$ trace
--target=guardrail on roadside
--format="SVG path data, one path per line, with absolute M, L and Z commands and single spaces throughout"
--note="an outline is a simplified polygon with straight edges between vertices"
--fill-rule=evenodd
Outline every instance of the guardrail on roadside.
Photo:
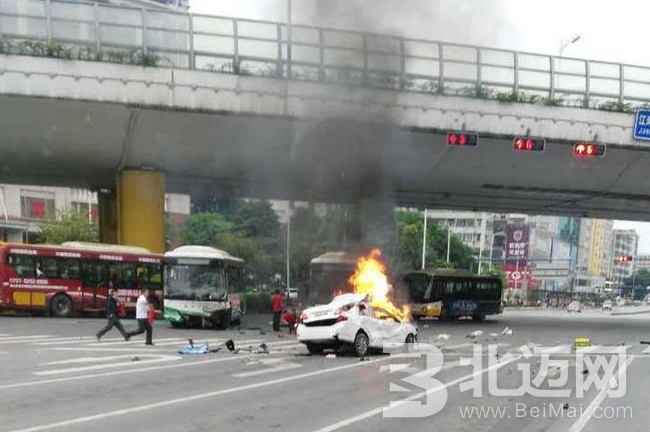
M 270 77 L 366 86 L 383 89 L 490 98 L 506 102 L 535 102 L 553 105 L 568 105 L 624 111 L 650 103 L 650 68 L 638 66 L 409 38 L 301 25 L 288 26 L 284 23 L 192 14 L 112 5 L 104 3 L 60 0 L 1 0 L 0 5 L 0 40 L 41 41 L 54 45 L 45 55 L 56 56 L 58 46 L 76 46 L 95 53 L 94 60 L 124 62 L 124 52 L 139 53 L 139 65 L 156 66 L 158 58 L 147 59 L 147 52 L 164 59 L 160 66 Z

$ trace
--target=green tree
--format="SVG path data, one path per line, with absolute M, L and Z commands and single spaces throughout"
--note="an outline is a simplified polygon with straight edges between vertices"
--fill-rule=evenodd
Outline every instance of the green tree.
M 646 269 L 641 269 L 636 272 L 632 276 L 625 279 L 624 283 L 628 286 L 633 286 L 633 300 L 642 300 L 648 293 L 647 287 L 650 287 L 650 270 Z
M 493 266 L 487 266 L 483 268 L 481 274 L 493 276 L 497 276 L 501 279 L 502 285 L 504 289 L 507 288 L 507 276 L 503 270 L 497 266 L 491 265 Z
M 223 214 L 217 213 L 197 213 L 189 216 L 185 222 L 183 232 L 183 242 L 186 244 L 214 246 L 217 240 L 217 236 L 225 233 L 229 233 L 233 231 L 233 224 L 227 220 Z
M 222 197 L 206 197 L 201 196 L 197 197 L 192 197 L 192 213 L 221 213 L 225 215 L 232 215 L 243 200 L 238 198 Z
M 404 212 L 397 213 L 398 227 L 398 235 L 397 253 L 391 264 L 394 274 L 398 275 L 409 270 L 421 268 L 422 260 L 423 214 L 419 212 Z M 426 267 L 451 267 L 469 270 L 474 267 L 474 259 L 472 249 L 461 242 L 455 235 L 451 235 L 450 248 L 450 262 L 446 263 L 448 234 L 446 228 L 428 222 L 426 240 Z
M 230 219 L 242 235 L 252 237 L 267 237 L 274 238 L 278 236 L 280 227 L 277 216 L 275 212 L 268 201 L 254 200 L 242 202 L 238 205 Z
M 98 226 L 88 220 L 87 214 L 76 212 L 69 212 L 60 215 L 58 219 L 52 217 L 40 224 L 41 233 L 40 238 L 43 243 L 52 244 L 60 244 L 64 242 L 71 241 L 98 242 L 99 238 Z

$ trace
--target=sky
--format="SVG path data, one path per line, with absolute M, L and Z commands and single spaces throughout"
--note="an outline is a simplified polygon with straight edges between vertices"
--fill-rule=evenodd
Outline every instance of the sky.
M 542 1 L 524 0 L 292 0 L 292 19 L 293 23 L 348 29 L 362 30 L 402 36 L 547 54 L 558 54 L 562 44 L 579 34 L 580 39 L 564 48 L 563 56 L 650 66 L 650 50 L 643 48 L 647 35 L 647 18 L 650 14 L 650 2 L 645 0 L 546 0 Z M 190 0 L 191 11 L 196 14 L 206 14 L 274 21 L 287 21 L 287 0 Z M 639 253 L 650 253 L 650 223 L 615 221 L 615 229 L 636 229 L 640 236 Z

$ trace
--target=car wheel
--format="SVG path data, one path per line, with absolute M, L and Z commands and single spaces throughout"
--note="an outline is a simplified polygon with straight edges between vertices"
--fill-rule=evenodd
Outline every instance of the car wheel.
M 306 346 L 307 349 L 310 354 L 319 354 L 323 352 L 324 348 L 324 346 L 316 344 L 311 343 L 307 343 Z
M 369 350 L 369 339 L 367 335 L 363 331 L 359 331 L 356 336 L 354 340 L 354 350 L 358 357 L 364 357 L 368 354 Z
M 409 353 L 413 351 L 413 345 L 415 342 L 415 338 L 413 334 L 408 334 L 405 340 L 404 349 L 402 350 L 406 353 Z
M 55 317 L 71 317 L 74 309 L 73 304 L 70 298 L 66 295 L 62 294 L 57 294 L 52 300 L 50 304 L 51 314 Z

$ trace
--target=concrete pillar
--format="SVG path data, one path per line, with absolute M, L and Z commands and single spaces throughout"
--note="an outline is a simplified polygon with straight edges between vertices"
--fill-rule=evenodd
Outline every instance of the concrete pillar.
M 117 196 L 115 190 L 105 191 L 103 190 L 98 192 L 97 196 L 98 200 L 98 217 L 100 242 L 110 244 L 118 244 L 118 223 L 117 200 Z
M 152 252 L 163 253 L 165 249 L 164 221 L 165 175 L 159 171 L 125 170 L 118 174 L 115 191 L 98 193 L 98 206 L 100 241 L 105 243 L 145 247 Z
M 153 171 L 125 170 L 118 177 L 117 181 L 118 189 L 118 243 L 122 245 L 129 245 L 145 247 L 152 252 L 163 253 L 165 249 L 164 222 L 165 173 Z

